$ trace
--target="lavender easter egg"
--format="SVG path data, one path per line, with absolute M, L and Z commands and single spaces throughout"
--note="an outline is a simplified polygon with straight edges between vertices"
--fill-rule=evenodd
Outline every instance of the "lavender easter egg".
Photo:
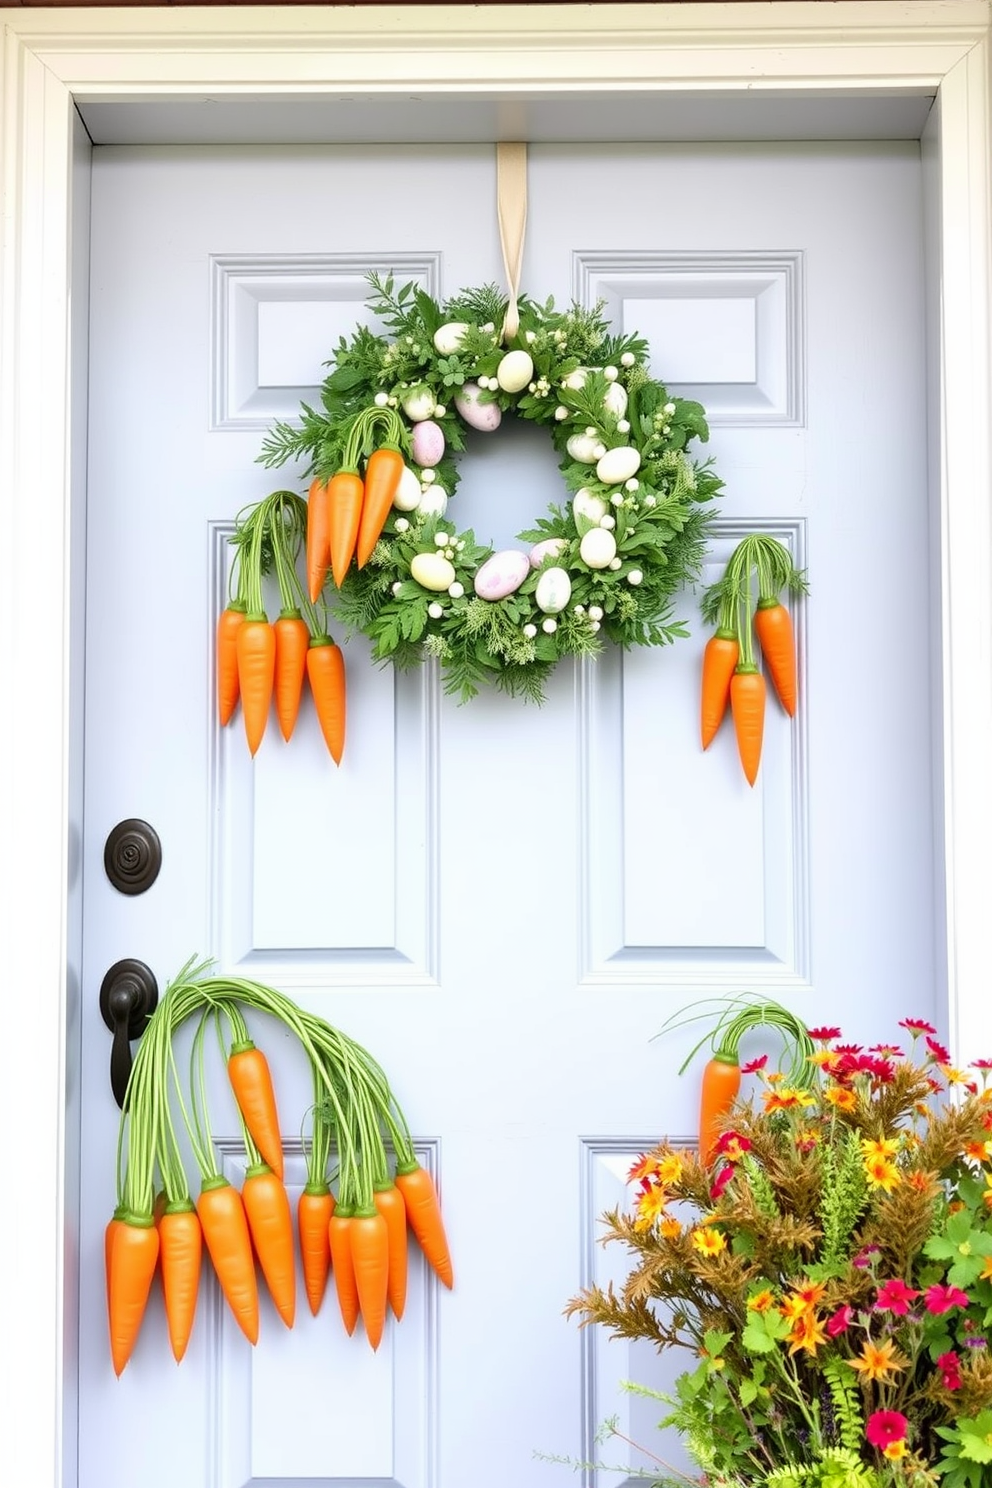
M 520 550 L 504 550 L 494 554 L 482 564 L 475 576 L 474 587 L 476 595 L 485 600 L 496 601 L 516 591 L 530 571 L 529 554 Z
M 499 427 L 502 415 L 501 410 L 496 403 L 479 401 L 482 391 L 475 382 L 466 382 L 455 398 L 455 406 L 460 416 L 468 426 L 482 432 L 492 432 Z
M 443 431 L 437 423 L 429 419 L 416 424 L 411 434 L 411 451 L 414 462 L 421 467 L 435 467 L 443 456 L 445 448 L 445 440 Z
M 536 544 L 531 548 L 528 556 L 530 565 L 534 569 L 540 568 L 543 562 L 550 557 L 559 557 L 567 547 L 567 541 L 563 538 L 547 538 Z

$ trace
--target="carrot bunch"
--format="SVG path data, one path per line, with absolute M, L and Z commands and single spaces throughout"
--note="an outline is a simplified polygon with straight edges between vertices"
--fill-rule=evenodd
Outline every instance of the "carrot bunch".
M 434 1181 L 418 1161 L 407 1124 L 381 1068 L 363 1047 L 272 989 L 248 980 L 207 978 L 191 962 L 168 987 L 139 1046 L 125 1098 L 118 1149 L 118 1202 L 104 1236 L 111 1361 L 118 1376 L 133 1354 L 156 1274 L 160 1274 L 170 1343 L 177 1362 L 184 1357 L 193 1329 L 204 1253 L 239 1329 L 253 1345 L 260 1334 L 260 1274 L 275 1309 L 287 1328 L 295 1323 L 297 1244 L 310 1311 L 318 1314 L 332 1274 L 342 1319 L 350 1335 L 361 1320 L 370 1347 L 379 1348 L 390 1312 L 399 1321 L 405 1305 L 410 1234 L 445 1285 L 453 1285 L 450 1256 Z M 269 1064 L 249 1034 L 245 1009 L 268 1015 L 296 1038 L 308 1058 L 312 1079 L 312 1135 L 304 1145 L 307 1179 L 294 1207 L 283 1178 L 284 1156 L 279 1114 Z M 206 1052 L 212 1029 L 216 1032 L 245 1149 L 244 1178 L 234 1183 L 218 1164 L 207 1104 Z M 195 1203 L 190 1196 L 173 1119 L 175 1099 L 201 1182 Z M 175 1032 L 195 1020 L 188 1086 L 180 1081 L 173 1046 Z
M 349 422 L 341 449 L 340 463 L 327 478 L 318 470 L 309 489 L 306 547 L 306 565 L 310 600 L 316 603 L 329 569 L 337 589 L 343 584 L 354 557 L 359 569 L 365 566 L 386 523 L 405 467 L 402 447 L 409 442 L 402 420 L 393 408 L 374 406 L 359 411 Z
M 729 706 L 741 765 L 749 785 L 755 785 L 762 753 L 768 675 L 782 709 L 791 717 L 795 715 L 798 688 L 795 637 L 790 613 L 779 597 L 783 591 L 796 596 L 807 593 L 804 575 L 797 571 L 787 550 L 778 540 L 763 534 L 752 534 L 738 543 L 720 580 L 705 591 L 701 607 L 704 620 L 716 626 L 704 649 L 700 694 L 700 735 L 704 751 L 715 739 Z M 759 669 L 754 646 L 755 635 L 764 670 Z
M 290 491 L 275 491 L 239 516 L 232 541 L 238 550 L 232 573 L 237 588 L 218 620 L 216 646 L 218 717 L 222 728 L 231 720 L 240 700 L 249 750 L 254 757 L 262 743 L 273 704 L 282 737 L 290 741 L 300 712 L 305 682 L 309 684 L 322 734 L 335 763 L 340 764 L 344 748 L 346 713 L 346 685 L 343 654 L 327 632 L 326 607 L 319 613 L 307 590 L 322 587 L 311 571 L 310 534 L 316 530 L 315 512 L 321 512 L 319 482 L 313 482 L 309 504 Z M 280 597 L 280 616 L 270 624 L 263 602 L 263 577 L 274 570 Z M 308 586 L 299 578 L 298 561 L 307 544 Z

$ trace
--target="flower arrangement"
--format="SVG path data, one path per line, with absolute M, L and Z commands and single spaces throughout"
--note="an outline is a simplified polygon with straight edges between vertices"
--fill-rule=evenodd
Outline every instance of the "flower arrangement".
M 607 1239 L 627 1246 L 634 1264 L 622 1287 L 592 1288 L 572 1300 L 567 1310 L 624 1338 L 649 1338 L 659 1350 L 687 1348 L 696 1362 L 677 1378 L 662 1426 L 675 1427 L 704 1477 L 689 1480 L 719 1488 L 985 1488 L 992 1482 L 992 1183 L 992 1060 L 956 1070 L 930 1023 L 909 1017 L 900 1023 L 902 1047 L 845 1044 L 838 1028 L 809 1029 L 808 1073 L 800 1080 L 769 1069 L 767 1055 L 741 1067 L 758 1082 L 752 1095 L 729 1106 L 708 1165 L 694 1152 L 665 1144 L 639 1158 L 629 1173 L 637 1192 L 631 1212 L 606 1215 Z

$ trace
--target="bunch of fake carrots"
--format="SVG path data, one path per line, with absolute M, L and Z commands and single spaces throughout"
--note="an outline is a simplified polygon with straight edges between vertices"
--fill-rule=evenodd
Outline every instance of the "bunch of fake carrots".
M 782 709 L 793 718 L 797 704 L 798 686 L 795 638 L 791 614 L 780 598 L 783 592 L 796 596 L 807 593 L 804 575 L 797 571 L 785 546 L 766 534 L 751 534 L 736 547 L 720 580 L 705 591 L 701 607 L 704 620 L 717 627 L 704 648 L 701 684 L 700 724 L 702 748 L 710 747 L 730 706 L 739 757 L 748 784 L 754 786 L 761 760 L 767 693 L 766 679 L 757 662 L 753 638 L 756 634 L 763 664 Z
M 309 1307 L 317 1315 L 332 1276 L 344 1326 L 351 1336 L 361 1318 L 371 1348 L 379 1348 L 389 1310 L 399 1320 L 405 1307 L 409 1231 L 441 1282 L 453 1286 L 452 1264 L 434 1181 L 416 1158 L 408 1127 L 380 1067 L 362 1046 L 272 989 L 247 980 L 205 977 L 189 964 L 170 985 L 149 1023 L 133 1065 L 122 1113 L 118 1149 L 117 1205 L 104 1235 L 111 1358 L 118 1377 L 133 1354 L 156 1273 L 160 1274 L 170 1345 L 178 1363 L 186 1352 L 195 1318 L 205 1250 L 234 1319 L 252 1345 L 259 1337 L 259 1286 L 255 1258 L 276 1310 L 288 1328 L 295 1322 L 297 1243 Z M 250 1037 L 243 1008 L 274 1017 L 297 1038 L 310 1060 L 314 1091 L 312 1140 L 305 1147 L 307 1181 L 294 1210 L 283 1180 L 283 1147 L 273 1083 L 266 1058 Z M 205 1046 L 215 1032 L 242 1124 L 246 1167 L 240 1188 L 219 1171 L 206 1108 Z M 173 1113 L 175 1100 L 201 1179 L 195 1202 L 186 1180 Z M 189 1081 L 184 1088 L 174 1055 L 173 1035 L 188 1020 L 197 1020 L 191 1048 Z
M 809 1089 L 816 1081 L 816 1067 L 811 1058 L 816 1049 L 805 1024 L 799 1017 L 774 1000 L 743 994 L 727 999 L 711 999 L 674 1013 L 661 1028 L 663 1033 L 712 1016 L 709 1010 L 714 1003 L 720 1010 L 711 1030 L 691 1050 L 678 1071 L 682 1076 L 701 1048 L 709 1043 L 710 1055 L 702 1072 L 699 1107 L 699 1156 L 704 1165 L 712 1163 L 741 1087 L 740 1045 L 745 1036 L 756 1027 L 769 1027 L 778 1030 L 789 1065 L 784 1073 L 788 1084 L 794 1088 Z
M 328 634 L 325 609 L 320 612 L 302 584 L 296 565 L 307 538 L 307 503 L 290 491 L 276 491 L 239 516 L 232 539 L 237 551 L 231 574 L 232 594 L 217 623 L 216 658 L 218 718 L 222 728 L 230 722 L 240 702 L 249 750 L 254 757 L 264 737 L 273 703 L 283 739 L 290 740 L 299 715 L 306 678 L 324 739 L 335 763 L 340 764 L 344 747 L 346 720 L 346 685 L 343 652 Z M 263 603 L 263 576 L 273 569 L 279 590 L 281 608 L 277 620 L 270 622 Z
M 353 558 L 360 569 L 365 566 L 386 523 L 406 465 L 401 447 L 408 442 L 402 421 L 393 408 L 374 406 L 362 411 L 351 421 L 339 468 L 327 479 L 317 473 L 309 488 L 306 551 L 307 584 L 311 600 L 315 603 L 324 586 L 329 569 L 336 587 L 341 588 Z

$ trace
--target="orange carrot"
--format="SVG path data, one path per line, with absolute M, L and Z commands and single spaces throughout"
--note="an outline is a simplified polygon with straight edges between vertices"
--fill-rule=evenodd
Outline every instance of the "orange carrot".
M 306 667 L 306 656 L 311 633 L 298 608 L 283 609 L 274 625 L 275 641 L 275 669 L 274 688 L 276 712 L 283 738 L 288 742 L 292 735 L 299 710 Z
M 354 555 L 359 529 L 364 492 L 364 483 L 356 470 L 344 469 L 335 474 L 328 484 L 327 497 L 329 508 L 329 540 L 332 576 L 335 584 L 340 589 Z
M 106 1297 L 109 1318 L 110 1304 L 111 1278 L 111 1267 L 113 1244 L 116 1233 L 122 1222 L 125 1211 L 119 1205 L 105 1229 L 104 1246 Z
M 401 1194 L 394 1184 L 375 1189 L 373 1198 L 376 1208 L 386 1221 L 389 1242 L 387 1290 L 389 1304 L 396 1318 L 401 1319 L 404 1310 L 407 1286 L 408 1258 L 408 1239 L 405 1203 Z
M 350 1249 L 361 1314 L 370 1346 L 376 1351 L 381 1341 L 386 1315 L 388 1283 L 389 1237 L 387 1222 L 381 1213 L 374 1207 L 357 1209 L 350 1219 Z
M 319 479 L 314 479 L 309 488 L 306 533 L 306 560 L 308 592 L 312 602 L 316 603 L 324 584 L 330 560 L 328 485 Z
M 754 623 L 764 658 L 776 693 L 786 713 L 791 717 L 795 714 L 797 698 L 797 679 L 795 641 L 791 618 L 787 609 L 775 598 L 759 599 L 755 612 Z
M 313 1316 L 318 1314 L 325 1293 L 331 1262 L 329 1224 L 335 1208 L 334 1196 L 326 1184 L 308 1184 L 300 1194 L 297 1209 L 297 1220 L 303 1273 L 308 1302 Z
M 233 715 L 240 695 L 237 654 L 237 633 L 245 618 L 245 606 L 237 601 L 232 601 L 221 614 L 218 621 L 216 644 L 216 663 L 219 725 L 225 726 Z
M 700 1100 L 699 1137 L 699 1152 L 701 1161 L 707 1165 L 712 1161 L 716 1145 L 722 1132 L 723 1119 L 737 1097 L 741 1082 L 741 1068 L 735 1055 L 715 1053 L 703 1070 Z
M 248 1167 L 242 1191 L 242 1198 L 254 1248 L 274 1304 L 287 1327 L 292 1327 L 295 1320 L 295 1266 L 292 1219 L 289 1199 L 284 1185 L 267 1164 L 259 1163 Z
M 237 656 L 240 694 L 247 739 L 251 755 L 255 755 L 264 735 L 273 691 L 275 670 L 275 633 L 264 612 L 253 612 L 247 614 L 237 633 Z
M 168 1205 L 159 1225 L 161 1270 L 164 1299 L 170 1342 L 177 1364 L 184 1357 L 191 1333 L 197 1304 L 202 1254 L 202 1231 L 199 1218 L 192 1203 L 187 1199 Z
M 353 1334 L 360 1311 L 360 1304 L 354 1265 L 351 1250 L 351 1211 L 340 1204 L 333 1213 L 329 1221 L 328 1229 L 332 1268 L 339 1306 L 346 1330 L 349 1335 Z
M 395 1180 L 405 1202 L 408 1222 L 427 1260 L 445 1286 L 453 1287 L 453 1270 L 436 1190 L 430 1174 L 414 1160 L 411 1164 L 398 1166 Z
M 131 1215 L 119 1220 L 111 1239 L 109 1315 L 111 1353 L 114 1370 L 119 1378 L 131 1356 L 139 1333 L 159 1255 L 159 1232 L 152 1219 Z
M 340 764 L 344 749 L 346 721 L 346 684 L 343 652 L 329 637 L 325 635 L 312 638 L 307 654 L 307 670 L 318 719 L 325 742 L 335 763 Z
M 739 659 L 739 645 L 735 631 L 720 627 L 705 645 L 703 661 L 701 691 L 701 736 L 703 750 L 707 749 L 715 736 L 723 719 L 729 699 L 731 677 Z
M 370 556 L 388 517 L 404 468 L 404 458 L 397 448 L 386 445 L 374 450 L 367 461 L 364 482 L 364 493 L 357 539 L 356 558 L 358 568 L 363 568 Z
M 766 690 L 764 679 L 753 665 L 739 664 L 731 680 L 730 690 L 731 706 L 739 754 L 746 778 L 751 786 L 755 784 L 761 757 Z
M 259 1329 L 259 1303 L 251 1238 L 240 1192 L 221 1176 L 203 1180 L 197 1207 L 207 1248 L 220 1286 L 239 1326 L 253 1345 L 257 1342 Z
M 281 1133 L 275 1096 L 269 1065 L 263 1052 L 257 1048 L 252 1039 L 233 1043 L 228 1061 L 228 1073 L 234 1095 L 248 1131 L 265 1162 L 279 1178 L 283 1178 L 283 1154 Z

